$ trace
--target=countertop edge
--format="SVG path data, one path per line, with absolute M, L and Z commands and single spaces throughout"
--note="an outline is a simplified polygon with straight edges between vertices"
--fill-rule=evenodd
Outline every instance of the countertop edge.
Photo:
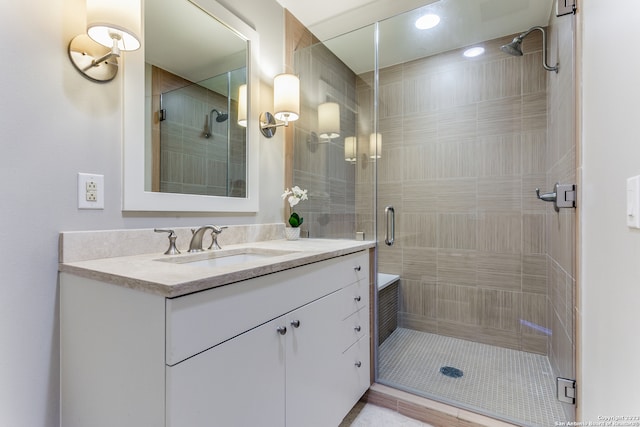
M 59 272 L 99 281 L 128 288 L 135 290 L 168 298 L 173 298 L 246 280 L 326 260 L 367 250 L 375 247 L 375 242 L 369 241 L 352 242 L 354 246 L 324 251 L 309 251 L 306 255 L 303 251 L 300 257 L 290 260 L 236 270 L 203 278 L 171 284 L 160 283 L 121 274 L 117 274 L 65 263 L 59 263 Z

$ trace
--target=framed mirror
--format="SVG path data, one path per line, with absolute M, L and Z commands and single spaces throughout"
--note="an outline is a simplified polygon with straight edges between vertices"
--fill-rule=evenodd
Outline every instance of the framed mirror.
M 126 55 L 123 80 L 123 211 L 257 212 L 258 207 L 258 125 L 257 120 L 258 92 L 257 64 L 259 40 L 256 32 L 215 0 L 147 0 L 143 2 L 144 13 L 142 49 Z

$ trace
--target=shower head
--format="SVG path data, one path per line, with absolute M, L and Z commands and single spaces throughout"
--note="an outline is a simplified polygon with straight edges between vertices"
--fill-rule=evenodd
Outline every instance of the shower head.
M 534 26 L 525 32 L 516 37 L 509 43 L 500 47 L 502 51 L 508 54 L 516 56 L 523 56 L 522 47 L 522 43 L 524 38 L 528 35 L 535 30 L 542 31 L 543 46 L 542 50 L 543 56 L 543 66 L 545 70 L 558 72 L 559 64 L 553 67 L 548 65 L 546 59 L 546 33 L 543 27 L 538 26 Z
M 215 122 L 220 123 L 225 122 L 228 118 L 228 114 L 220 112 L 216 109 L 212 109 L 208 116 L 208 123 L 205 123 L 205 127 L 204 136 L 205 138 L 209 138 L 213 135 L 212 124 L 213 118 L 212 116 L 215 111 L 216 117 Z
M 228 114 L 217 111 L 219 110 L 213 109 L 211 112 L 211 113 L 216 112 L 217 116 L 216 117 L 216 122 L 221 123 L 227 120 L 228 118 Z
M 514 37 L 513 41 L 507 44 L 500 47 L 500 50 L 510 55 L 517 56 L 522 56 L 523 54 L 521 47 L 523 39 L 522 36 L 519 36 L 515 38 Z

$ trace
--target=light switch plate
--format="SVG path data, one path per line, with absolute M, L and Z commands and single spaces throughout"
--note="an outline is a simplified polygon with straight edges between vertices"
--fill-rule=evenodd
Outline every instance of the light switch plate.
M 635 176 L 627 179 L 627 226 L 631 228 L 640 228 L 640 176 Z
M 98 174 L 78 173 L 78 209 L 104 209 L 104 176 Z

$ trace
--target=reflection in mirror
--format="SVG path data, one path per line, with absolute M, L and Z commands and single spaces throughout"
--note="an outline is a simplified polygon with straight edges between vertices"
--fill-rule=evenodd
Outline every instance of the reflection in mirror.
M 191 2 L 181 1 L 156 0 L 145 4 L 145 34 L 146 46 L 145 61 L 146 115 L 150 131 L 146 132 L 147 157 L 145 175 L 145 191 L 217 196 L 246 197 L 246 129 L 238 124 L 238 88 L 247 81 L 246 64 L 247 42 Z

